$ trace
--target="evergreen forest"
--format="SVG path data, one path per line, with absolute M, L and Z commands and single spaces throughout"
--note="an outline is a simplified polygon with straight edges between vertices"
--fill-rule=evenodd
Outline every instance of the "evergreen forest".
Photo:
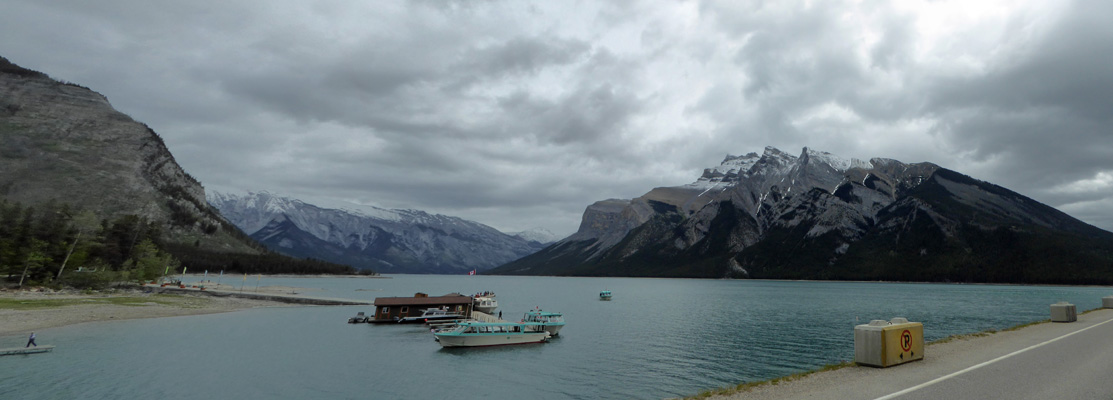
M 99 289 L 119 284 L 145 282 L 182 272 L 241 273 L 336 274 L 374 274 L 369 271 L 360 271 L 348 266 L 310 259 L 296 259 L 268 251 L 257 244 L 258 254 L 212 252 L 195 245 L 167 242 L 163 238 L 163 222 L 146 220 L 135 215 L 127 215 L 112 219 L 98 219 L 93 212 L 74 208 L 53 201 L 30 207 L 0 199 L 0 270 L 9 285 L 24 286 L 34 285 Z M 235 235 L 250 241 L 241 231 Z

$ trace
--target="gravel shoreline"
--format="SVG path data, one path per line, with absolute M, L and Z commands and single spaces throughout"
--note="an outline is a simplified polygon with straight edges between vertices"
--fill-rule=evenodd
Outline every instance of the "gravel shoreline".
M 72 291 L 30 290 L 0 290 L 0 299 L 22 301 L 29 303 L 54 300 L 70 300 L 78 303 L 59 306 L 37 307 L 22 309 L 0 308 L 0 336 L 15 335 L 25 335 L 38 330 L 88 322 L 207 314 L 227 312 L 260 307 L 288 307 L 296 305 L 280 302 L 230 297 L 153 294 L 137 290 L 125 290 L 88 294 Z M 150 302 L 138 302 L 126 304 L 108 303 L 107 298 L 150 298 Z M 265 288 L 259 288 L 262 293 Z

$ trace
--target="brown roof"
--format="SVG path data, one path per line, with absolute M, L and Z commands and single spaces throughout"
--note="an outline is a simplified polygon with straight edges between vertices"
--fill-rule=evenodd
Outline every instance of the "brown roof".
M 417 306 L 440 305 L 472 304 L 472 298 L 468 296 L 456 295 L 450 295 L 446 296 L 416 297 L 385 297 L 375 298 L 374 306 Z

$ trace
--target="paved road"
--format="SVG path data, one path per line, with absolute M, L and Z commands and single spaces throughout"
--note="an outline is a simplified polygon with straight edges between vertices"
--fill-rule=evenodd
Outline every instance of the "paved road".
M 997 333 L 989 336 L 927 346 L 924 360 L 889 368 L 853 367 L 813 375 L 785 384 L 762 386 L 750 392 L 735 394 L 725 399 L 862 399 L 867 400 L 966 399 L 1113 399 L 1113 310 L 1105 309 L 1078 316 L 1080 321 L 1072 323 L 1044 323 L 1013 331 Z
M 1102 318 L 1102 321 L 1090 321 L 1086 324 L 1061 324 L 1079 329 L 963 370 L 930 382 L 924 386 L 909 388 L 910 392 L 884 397 L 903 400 L 928 399 L 1109 399 L 1113 398 L 1113 319 Z

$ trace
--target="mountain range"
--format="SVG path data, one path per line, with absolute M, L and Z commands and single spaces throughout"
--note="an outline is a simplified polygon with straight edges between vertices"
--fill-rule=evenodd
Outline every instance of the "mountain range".
M 455 217 L 432 214 L 416 210 L 391 210 L 364 206 L 345 208 L 326 208 L 266 192 L 235 194 L 209 192 L 208 201 L 233 223 L 256 240 L 273 250 L 290 256 L 314 258 L 387 273 L 463 273 L 474 270 L 484 271 L 535 252 L 552 241 L 552 234 L 542 230 L 527 231 L 516 235 L 505 234 L 489 226 Z
M 345 210 L 324 208 L 264 193 L 241 196 L 210 194 L 177 164 L 162 139 L 149 127 L 114 109 L 104 96 L 80 85 L 57 81 L 44 74 L 0 59 L 0 199 L 29 206 L 63 203 L 107 221 L 129 216 L 160 227 L 167 248 L 187 266 L 275 272 L 293 270 L 305 273 L 337 269 L 308 259 L 274 269 L 289 260 L 275 258 L 243 230 L 265 245 L 300 258 L 331 260 L 384 272 L 455 273 L 476 270 L 494 274 L 809 279 L 1096 284 L 1113 284 L 1113 234 L 1089 225 L 1011 190 L 929 163 L 905 163 L 890 159 L 852 160 L 805 148 L 798 156 L 769 147 L 762 153 L 728 157 L 688 185 L 654 188 L 635 200 L 605 199 L 586 207 L 578 232 L 546 247 L 535 231 L 513 236 L 471 221 L 410 210 Z
M 825 152 L 804 148 L 798 157 L 769 146 L 762 153 L 726 157 L 719 166 L 707 169 L 693 184 L 656 188 L 633 200 L 607 199 L 587 206 L 578 232 L 536 253 L 487 272 L 493 274 L 867 280 L 1037 283 L 1113 283 L 1113 235 L 1008 189 L 927 162 L 910 164 L 878 157 L 867 161 L 841 158 Z

